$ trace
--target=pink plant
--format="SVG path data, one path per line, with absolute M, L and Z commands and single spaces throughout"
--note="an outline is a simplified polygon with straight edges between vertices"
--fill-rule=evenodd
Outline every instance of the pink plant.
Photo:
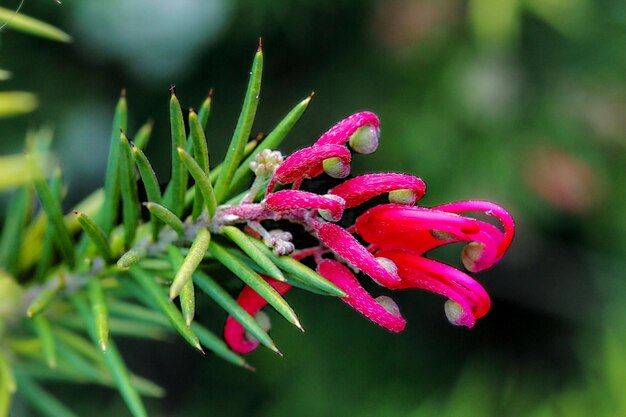
M 421 179 L 407 174 L 391 173 L 371 173 L 349 179 L 331 189 L 324 195 L 298 190 L 304 180 L 325 172 L 337 178 L 346 177 L 350 170 L 350 153 L 347 143 L 357 152 L 372 153 L 378 145 L 379 119 L 371 112 L 361 112 L 348 117 L 331 128 L 311 146 L 297 151 L 285 159 L 273 172 L 263 201 L 231 207 L 221 211 L 220 224 L 245 223 L 277 253 L 284 254 L 294 249 L 290 234 L 282 231 L 266 231 L 260 223 L 264 220 L 286 220 L 300 225 L 319 241 L 319 246 L 304 248 L 290 255 L 297 259 L 313 256 L 317 266 L 317 272 L 345 292 L 344 302 L 374 322 L 393 332 L 403 331 L 406 324 L 395 302 L 387 296 L 374 298 L 363 288 L 348 267 L 361 271 L 380 285 L 390 290 L 420 288 L 440 295 L 448 299 L 443 306 L 450 323 L 471 327 L 489 311 L 490 299 L 484 288 L 468 274 L 454 267 L 426 257 L 428 252 L 440 246 L 458 242 L 467 242 L 461 253 L 461 260 L 467 271 L 476 272 L 489 268 L 501 259 L 512 241 L 514 230 L 513 218 L 500 206 L 490 202 L 476 200 L 456 202 L 429 208 L 414 205 L 425 193 L 425 184 Z M 225 340 L 235 351 L 245 353 L 255 348 L 259 343 L 246 337 L 244 329 L 233 317 L 229 317 L 225 329 Z M 359 216 L 354 223 L 346 228 L 334 223 L 342 220 L 344 212 L 386 192 L 391 203 L 375 205 Z M 268 303 L 247 286 L 237 300 L 252 315 Z M 472 211 L 494 217 L 501 223 L 502 229 L 486 221 L 464 215 Z M 270 284 L 283 295 L 291 288 L 289 284 L 267 279 Z M 276 185 L 293 183 L 292 190 L 272 191 Z M 355 234 L 367 244 L 363 246 Z M 333 253 L 336 259 L 326 258 Z

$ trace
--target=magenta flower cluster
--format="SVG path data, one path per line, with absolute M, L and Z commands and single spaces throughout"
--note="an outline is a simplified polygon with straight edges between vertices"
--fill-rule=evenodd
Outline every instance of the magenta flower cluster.
M 425 184 L 421 179 L 407 174 L 391 173 L 370 173 L 346 180 L 323 195 L 299 190 L 303 180 L 313 178 L 325 172 L 334 178 L 346 178 L 350 172 L 351 153 L 347 145 L 355 152 L 369 154 L 377 150 L 379 138 L 379 119 L 372 112 L 359 112 L 338 123 L 324 134 L 311 146 L 297 151 L 276 165 L 263 200 L 259 204 L 249 203 L 221 210 L 222 223 L 247 223 L 249 231 L 257 235 L 278 254 L 288 254 L 297 259 L 313 257 L 317 265 L 317 272 L 348 294 L 341 300 L 383 328 L 398 333 L 405 328 L 406 322 L 395 302 L 388 296 L 373 297 L 361 286 L 354 273 L 360 271 L 380 285 L 392 290 L 420 288 L 445 297 L 444 311 L 449 321 L 456 325 L 471 327 L 490 309 L 490 298 L 484 288 L 466 272 L 425 256 L 431 249 L 457 242 L 466 242 L 461 254 L 462 263 L 469 272 L 483 271 L 499 261 L 508 248 L 514 235 L 514 223 L 508 212 L 492 202 L 475 200 L 455 202 L 430 208 L 414 205 L 425 194 Z M 267 219 L 285 219 L 300 225 L 320 242 L 318 246 L 294 250 L 290 234 L 283 231 L 266 231 L 260 222 Z M 228 317 L 225 329 L 225 340 L 234 351 L 247 354 L 260 343 L 247 335 L 243 327 L 232 317 Z M 358 217 L 353 225 L 345 228 L 335 223 L 343 218 L 344 210 L 358 206 L 371 199 L 388 192 L 390 203 L 374 206 Z M 238 297 L 238 303 L 253 316 L 268 303 L 247 286 Z M 287 283 L 264 277 L 276 291 L 283 295 L 292 287 Z M 481 212 L 498 220 L 499 226 L 464 215 L 471 212 Z M 291 189 L 273 191 L 278 184 L 292 184 Z M 255 168 L 264 162 L 261 154 L 255 163 Z

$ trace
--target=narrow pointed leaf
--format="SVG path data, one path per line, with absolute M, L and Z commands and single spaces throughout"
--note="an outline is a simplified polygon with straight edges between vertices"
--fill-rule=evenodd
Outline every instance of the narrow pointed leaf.
M 170 126 L 172 150 L 172 157 L 171 178 L 168 191 L 166 194 L 166 205 L 172 212 L 178 216 L 182 215 L 184 199 L 184 195 L 187 183 L 186 181 L 187 177 L 186 172 L 183 168 L 179 158 L 177 149 L 180 147 L 184 149 L 186 141 L 184 123 L 181 107 L 179 102 L 175 94 L 174 88 L 172 87 L 170 101 Z
M 11 369 L 8 362 L 0 351 L 0 417 L 7 417 L 10 409 L 12 396 L 16 389 L 16 383 Z
M 262 251 L 254 245 L 251 238 L 238 228 L 233 226 L 226 226 L 222 228 L 223 233 L 228 237 L 254 261 L 263 269 L 265 273 L 271 277 L 280 281 L 284 281 L 285 279 L 281 271 L 271 259 Z
M 112 263 L 113 259 L 107 238 L 104 232 L 91 217 L 83 213 L 74 210 L 74 212 L 82 229 L 94 245 L 99 253 L 107 263 Z
M 116 107 L 113 122 L 107 166 L 104 188 L 105 191 L 104 200 L 98 219 L 105 233 L 109 234 L 116 221 L 120 196 L 120 173 L 121 169 L 120 158 L 120 150 L 121 146 L 120 141 L 121 132 L 127 130 L 127 104 L 124 90 L 121 95 Z
M 235 365 L 249 369 L 253 369 L 241 356 L 230 350 L 222 338 L 218 337 L 207 329 L 197 323 L 192 323 L 192 328 L 199 338 L 203 346 L 212 351 L 218 356 L 227 361 Z
M 52 263 L 54 254 L 55 230 L 51 227 L 46 227 L 41 242 L 41 249 L 38 258 L 35 274 L 35 280 L 39 281 L 45 278 L 46 274 L 50 273 L 50 266 Z M 61 201 L 63 197 L 63 177 L 60 169 L 56 169 L 50 181 L 50 188 L 54 197 Z M 21 250 L 22 254 L 33 251 L 33 245 L 28 245 L 27 238 L 25 238 Z M 28 251 L 23 250 L 28 246 Z M 20 266 L 24 269 L 24 264 Z
M 159 184 L 155 173 L 148 159 L 138 146 L 133 146 L 132 151 L 133 158 L 137 166 L 145 188 L 147 197 L 149 201 L 159 204 L 163 203 Z M 151 228 L 153 239 L 156 240 L 159 229 L 159 223 L 156 216 L 152 213 L 150 213 Z
M 329 294 L 341 297 L 345 297 L 346 293 L 336 286 L 313 270 L 305 265 L 289 256 L 275 256 L 272 252 L 265 244 L 257 239 L 250 239 L 254 245 L 273 261 L 279 268 L 299 279 L 303 282 L 316 288 L 318 288 Z
M 187 326 L 181 313 L 167 297 L 160 287 L 149 274 L 137 268 L 130 269 L 130 273 L 151 298 L 161 311 L 170 321 L 175 330 L 192 346 L 201 352 L 203 352 L 198 339 L 191 329 Z
M 21 187 L 15 191 L 11 199 L 7 212 L 5 215 L 5 221 L 0 242 L 0 263 L 7 272 L 13 275 L 17 275 L 18 269 L 19 252 L 23 240 L 25 228 L 28 219 L 32 201 L 31 193 L 27 187 Z
M 115 300 L 109 303 L 109 309 L 110 313 L 124 317 L 131 318 L 149 323 L 171 328 L 170 323 L 165 316 L 153 310 L 142 307 L 136 304 L 119 300 Z M 182 254 L 181 256 L 181 263 L 182 261 Z
M 132 158 L 130 145 L 126 135 L 122 132 L 120 138 L 120 167 L 121 171 L 120 180 L 120 184 L 123 207 L 123 220 L 125 243 L 125 247 L 130 247 L 135 238 L 139 220 L 139 203 L 137 185 L 135 178 L 135 165 Z
M 9 28 L 36 36 L 62 42 L 70 42 L 72 39 L 68 34 L 49 24 L 17 12 L 14 10 L 0 7 L 0 22 L 6 23 Z
M 249 155 L 240 165 L 234 174 L 230 189 L 234 192 L 242 189 L 246 182 L 252 178 L 253 173 L 249 166 L 250 163 L 258 153 L 266 149 L 276 150 L 304 113 L 314 95 L 311 94 L 295 106 L 279 123 L 270 133 L 269 135 L 262 140 L 256 148 L 254 153 Z
M 209 250 L 214 257 L 238 277 L 255 291 L 271 305 L 288 321 L 297 327 L 302 330 L 302 327 L 294 311 L 278 292 L 273 288 L 258 274 L 215 242 L 211 242 L 209 246 Z
M 199 189 L 205 201 L 209 214 L 210 219 L 215 213 L 217 205 L 216 198 L 210 179 L 203 170 L 185 150 L 179 147 L 178 152 L 180 160 L 181 160 L 191 174 L 195 181 L 196 189 Z
M 64 286 L 63 276 L 59 274 L 59 276 L 52 279 L 46 283 L 46 285 L 42 287 L 40 291 L 35 297 L 27 309 L 27 315 L 32 318 L 45 310 L 50 303 Z
M 124 253 L 119 259 L 116 264 L 119 269 L 125 270 L 129 268 L 137 263 L 146 256 L 146 252 L 144 248 L 133 248 Z
M 153 121 L 149 120 L 143 125 L 142 125 L 133 138 L 133 142 L 135 146 L 141 150 L 143 150 L 146 148 L 151 137 L 153 126 Z
M 144 204 L 149 211 L 153 214 L 160 220 L 169 226 L 180 236 L 184 236 L 184 225 L 181 219 L 171 211 L 163 206 L 159 204 L 151 202 L 145 203 Z
M 20 395 L 23 398 L 43 415 L 50 417 L 79 417 L 74 412 L 69 409 L 62 403 L 39 385 L 29 378 L 24 375 L 16 374 L 16 378 Z
M 256 113 L 260 95 L 262 73 L 263 61 L 263 52 L 260 44 L 253 61 L 248 87 L 246 92 L 242 109 L 233 136 L 223 163 L 223 167 L 220 174 L 215 187 L 216 196 L 218 203 L 222 202 L 228 194 L 231 181 L 236 170 L 244 156 L 244 150 L 250 134 Z
M 103 289 L 99 277 L 91 277 L 88 282 L 88 294 L 92 312 L 95 322 L 98 343 L 102 351 L 106 352 L 109 338 L 109 324 L 108 311 Z
M 72 350 L 91 360 L 93 362 L 99 362 L 104 363 L 104 360 L 102 356 L 102 351 L 97 348 L 90 342 L 82 336 L 78 334 L 59 326 L 53 327 L 53 332 L 58 341 L 67 346 Z
M 194 281 L 200 290 L 207 294 L 211 298 L 230 315 L 234 317 L 244 328 L 262 344 L 272 350 L 278 352 L 276 346 L 271 338 L 251 315 L 240 306 L 235 299 L 208 275 L 197 270 L 193 277 Z
M 187 326 L 190 326 L 195 315 L 195 290 L 191 276 L 183 285 L 180 291 L 180 300 L 181 310 Z M 180 272 L 185 264 L 187 258 L 183 258 L 179 249 L 173 246 L 169 246 L 168 249 L 169 256 L 174 269 Z M 208 241 L 207 246 L 208 248 Z
M 193 156 L 196 162 L 206 176 L 210 175 L 209 168 L 209 156 L 206 138 L 198 116 L 195 112 L 190 111 L 189 115 L 190 137 L 188 144 L 192 144 Z M 200 215 L 205 204 L 205 198 L 203 198 L 201 187 L 196 187 L 195 194 L 196 194 L 193 207 L 192 216 L 195 220 Z M 210 180 L 207 178 L 209 185 L 211 185 Z
M 75 261 L 74 249 L 71 236 L 64 222 L 60 201 L 56 198 L 49 185 L 44 178 L 40 168 L 34 160 L 32 156 L 27 157 L 30 162 L 31 168 L 35 176 L 34 184 L 42 206 L 48 217 L 49 224 L 56 231 L 56 241 L 59 249 L 64 259 L 70 267 L 74 267 Z
M 137 391 L 130 380 L 130 373 L 123 360 L 113 340 L 109 340 L 107 351 L 103 353 L 104 358 L 107 366 L 111 372 L 116 385 L 126 404 L 134 417 L 147 417 L 147 413 L 140 397 Z M 89 334 L 94 343 L 98 343 L 96 324 L 85 301 L 75 295 L 72 300 L 82 318 L 83 318 Z
M 188 253 L 180 267 L 171 285 L 169 292 L 170 299 L 176 298 L 185 284 L 191 280 L 193 273 L 199 265 L 208 249 L 209 243 L 211 239 L 211 233 L 206 229 L 200 228 Z
M 213 89 L 210 89 L 207 96 L 200 106 L 198 113 L 198 119 L 200 123 L 200 127 L 205 130 L 208 119 L 210 115 L 212 103 Z
M 45 316 L 41 314 L 39 314 L 32 317 L 32 322 L 36 333 L 42 342 L 43 354 L 49 368 L 55 368 L 57 364 L 55 342 L 49 322 Z

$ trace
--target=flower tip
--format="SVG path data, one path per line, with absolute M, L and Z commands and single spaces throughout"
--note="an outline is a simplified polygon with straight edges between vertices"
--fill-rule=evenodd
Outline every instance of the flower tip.
M 396 302 L 391 298 L 387 296 L 382 295 L 375 298 L 376 302 L 382 306 L 386 311 L 395 317 L 402 317 L 400 310 Z
M 461 255 L 461 259 L 464 266 L 468 271 L 473 272 L 477 272 L 483 269 L 480 265 L 480 261 L 484 252 L 485 248 L 484 244 L 477 242 L 471 242 L 466 245 L 462 251 Z
M 398 276 L 398 269 L 396 264 L 390 259 L 383 257 L 376 257 L 377 262 L 386 270 L 391 274 L 396 277 Z
M 467 313 L 461 305 L 457 302 L 453 300 L 449 299 L 444 303 L 444 310 L 446 317 L 451 324 L 459 326 L 465 326 L 469 328 L 473 327 L 475 323 L 475 319 L 471 313 Z
M 412 205 L 418 200 L 418 196 L 413 190 L 407 189 L 400 189 L 398 190 L 394 190 L 389 192 L 388 198 L 390 203 L 408 205 Z
M 369 124 L 361 127 L 349 138 L 349 146 L 356 152 L 362 154 L 371 154 L 377 150 L 379 143 L 380 129 Z
M 350 172 L 350 165 L 345 161 L 341 158 L 337 157 L 333 157 L 323 160 L 323 170 L 330 176 L 334 178 L 344 178 L 348 176 Z

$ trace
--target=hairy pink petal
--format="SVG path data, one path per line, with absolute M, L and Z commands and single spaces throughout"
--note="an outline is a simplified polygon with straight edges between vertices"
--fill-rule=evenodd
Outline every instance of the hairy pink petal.
M 268 194 L 262 204 L 265 208 L 275 211 L 288 211 L 298 209 L 317 209 L 327 211 L 330 215 L 330 221 L 338 221 L 342 217 L 344 209 L 344 203 L 342 198 L 337 196 L 332 196 L 328 197 L 309 192 L 297 190 L 282 190 Z
M 385 193 L 397 190 L 408 190 L 412 191 L 414 196 L 412 204 L 424 195 L 426 186 L 421 179 L 411 175 L 394 173 L 373 173 L 355 177 L 344 182 L 330 190 L 329 193 L 340 196 L 346 201 L 346 208 L 355 207 L 372 198 Z
M 332 127 L 315 142 L 314 146 L 325 145 L 330 144 L 341 145 L 345 144 L 358 129 L 364 126 L 368 125 L 377 130 L 379 129 L 379 119 L 374 113 L 365 111 L 350 115 Z
M 451 266 L 403 251 L 381 251 L 379 255 L 392 260 L 398 268 L 401 282 L 395 289 L 420 288 L 442 295 L 457 302 L 463 309 L 465 313 L 457 323 L 472 328 L 476 319 L 484 316 L 490 308 L 490 300 L 489 296 L 482 286 L 470 276 Z
M 400 315 L 396 315 L 388 311 L 380 304 L 366 291 L 361 286 L 350 270 L 339 262 L 331 260 L 325 260 L 317 266 L 317 272 L 343 290 L 348 296 L 341 299 L 369 319 L 390 331 L 397 332 L 404 330 L 406 323 L 405 319 Z
M 306 178 L 313 178 L 323 172 L 323 161 L 330 158 L 339 158 L 344 164 L 349 165 L 351 158 L 350 152 L 344 145 L 329 144 L 324 145 L 315 145 L 298 150 L 285 159 L 285 161 L 276 169 L 267 189 L 267 193 L 272 191 L 276 183 L 287 184 L 300 181 Z
M 357 239 L 340 226 L 332 223 L 324 223 L 316 231 L 321 242 L 329 248 L 336 254 L 348 262 L 355 267 L 361 270 L 381 285 L 389 287 L 398 283 L 399 278 L 384 268 L 368 250 L 359 243 Z
M 233 317 L 228 316 L 224 330 L 224 338 L 226 342 L 232 350 L 238 353 L 248 353 L 257 348 L 260 343 L 256 340 L 250 340 L 245 337 L 246 331 L 240 323 Z M 259 295 L 249 286 L 245 286 L 237 299 L 237 303 L 247 312 L 253 316 L 265 306 L 267 305 L 267 301 Z M 263 277 L 281 296 L 291 289 L 291 285 L 263 276 Z
M 498 247 L 496 261 L 500 259 L 509 247 L 514 236 L 515 226 L 512 216 L 502 207 L 492 202 L 480 200 L 468 200 L 466 201 L 454 202 L 432 208 L 452 213 L 459 213 L 476 211 L 483 212 L 488 215 L 497 217 L 502 224 L 504 231 L 504 236 Z

